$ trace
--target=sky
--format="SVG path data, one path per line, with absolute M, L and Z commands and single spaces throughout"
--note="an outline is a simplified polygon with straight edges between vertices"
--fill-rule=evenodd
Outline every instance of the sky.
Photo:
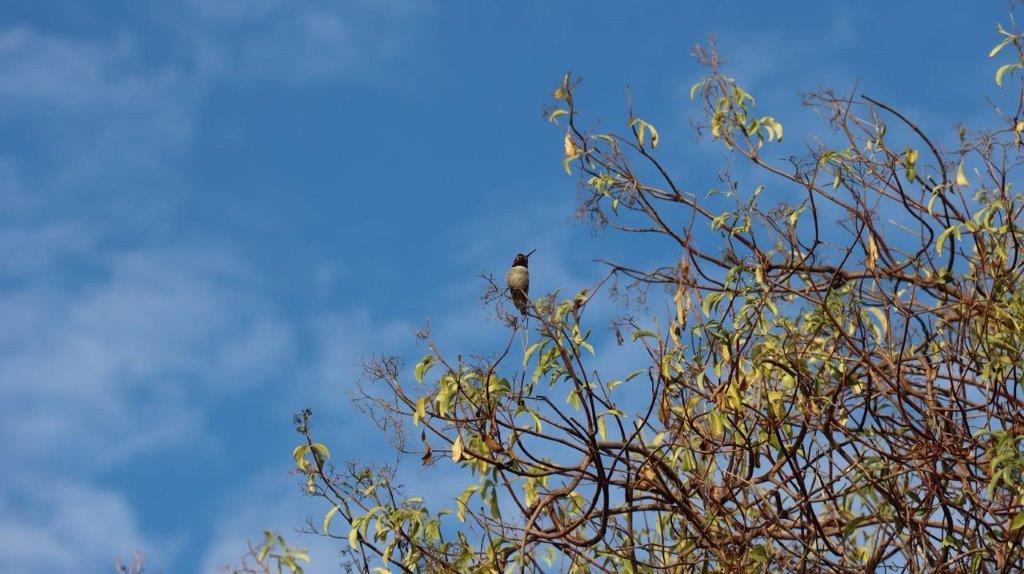
M 826 131 L 823 119 L 802 107 L 799 94 L 823 88 L 860 89 L 952 138 L 954 123 L 989 121 L 995 63 L 985 58 L 1007 13 L 1004 2 L 921 1 L 895 2 L 420 2 L 412 0 L 222 0 L 142 1 L 7 0 L 0 12 L 0 407 L 0 572 L 112 572 L 114 559 L 142 550 L 153 572 L 217 572 L 271 527 L 313 551 L 312 572 L 337 571 L 332 544 L 293 532 L 326 509 L 302 496 L 298 478 L 291 474 L 292 414 L 311 406 L 318 434 L 338 460 L 393 461 L 384 438 L 350 403 L 362 358 L 388 352 L 413 363 L 423 354 L 412 333 L 429 321 L 437 340 L 452 353 L 490 352 L 507 333 L 480 305 L 482 271 L 501 276 L 516 252 L 537 248 L 531 264 L 534 290 L 575 292 L 602 274 L 596 256 L 658 261 L 669 246 L 601 234 L 573 220 L 578 181 L 562 172 L 561 133 L 541 116 L 552 90 L 569 68 L 584 80 L 576 97 L 588 120 L 621 129 L 628 86 L 639 114 L 659 128 L 665 161 L 689 189 L 705 192 L 723 163 L 721 147 L 694 138 L 689 87 L 701 77 L 690 47 L 715 33 L 731 74 L 784 126 L 790 148 Z M 439 498 L 466 477 L 420 472 L 416 460 L 401 463 L 408 488 Z M 601 367 L 629 372 L 629 352 L 608 352 Z

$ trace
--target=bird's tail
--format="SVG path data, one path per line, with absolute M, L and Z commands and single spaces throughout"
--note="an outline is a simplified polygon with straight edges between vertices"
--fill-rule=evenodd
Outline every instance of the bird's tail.
M 527 316 L 530 304 L 530 302 L 525 292 L 521 290 L 511 290 L 511 299 L 516 307 L 523 316 Z

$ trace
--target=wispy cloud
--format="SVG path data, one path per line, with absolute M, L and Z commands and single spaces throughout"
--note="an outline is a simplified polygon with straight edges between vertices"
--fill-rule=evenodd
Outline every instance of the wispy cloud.
M 361 82 L 381 78 L 382 70 L 407 55 L 416 19 L 429 12 L 429 4 L 402 0 L 331 2 L 309 2 L 297 8 L 294 4 L 277 0 L 242 2 L 235 0 L 219 0 L 212 2 L 193 0 L 189 4 L 197 20 L 190 22 L 190 33 L 202 48 L 205 66 L 227 76 L 264 80 L 286 80 L 293 83 L 303 83 L 338 80 Z
M 19 145 L 0 150 L 0 248 L 7 254 L 0 275 L 0 403 L 6 406 L 0 424 L 0 446 L 17 468 L 0 476 L 0 571 L 105 572 L 115 557 L 141 548 L 153 554 L 155 567 L 172 562 L 175 548 L 144 536 L 135 510 L 122 493 L 98 486 L 98 476 L 166 446 L 185 444 L 198 450 L 218 441 L 210 426 L 214 409 L 283 375 L 298 354 L 297 330 L 307 327 L 284 315 L 268 294 L 267 281 L 243 258 L 242 250 L 210 229 L 203 236 L 167 232 L 181 226 L 182 175 L 178 163 L 202 128 L 198 121 L 204 101 L 219 83 L 258 81 L 301 85 L 381 74 L 402 56 L 408 31 L 420 9 L 400 2 L 312 3 L 216 1 L 192 2 L 159 32 L 173 43 L 174 57 L 155 58 L 152 35 L 129 27 L 113 35 L 58 33 L 30 23 L 0 28 L 0 129 L 19 134 Z M 322 319 L 314 328 L 325 342 L 318 369 L 326 388 L 349 379 L 348 359 L 411 330 L 398 323 L 382 330 L 365 315 Z M 232 536 L 257 536 L 265 516 L 255 513 L 229 527 Z
M 291 336 L 287 326 L 251 291 L 244 288 L 245 274 L 230 256 L 183 250 L 144 250 L 115 255 L 105 262 L 91 261 L 101 278 L 76 287 L 36 286 L 2 295 L 0 305 L 18 320 L 6 324 L 0 337 L 0 374 L 6 382 L 0 392 L 5 404 L 17 406 L 0 425 L 0 437 L 24 459 L 50 459 L 51 448 L 67 452 L 64 463 L 93 464 L 98 460 L 117 460 L 133 452 L 124 446 L 133 442 L 135 450 L 154 446 L 140 436 L 159 441 L 171 440 L 196 429 L 183 422 L 198 423 L 202 398 L 236 390 L 271 376 L 290 354 Z M 197 393 L 184 391 L 194 381 L 204 381 Z M 119 437 L 136 437 L 129 443 Z
M 0 570 L 7 572 L 111 572 L 117 553 L 127 557 L 136 548 L 148 547 L 154 556 L 162 556 L 166 547 L 163 543 L 145 540 L 141 535 L 131 508 L 119 494 L 71 481 L 33 476 L 27 480 L 7 481 L 0 490 Z

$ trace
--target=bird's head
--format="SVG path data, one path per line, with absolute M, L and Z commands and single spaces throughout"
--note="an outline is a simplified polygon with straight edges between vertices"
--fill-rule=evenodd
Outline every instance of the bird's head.
M 528 267 L 529 257 L 537 250 L 535 249 L 525 254 L 519 252 L 515 257 L 513 264 L 513 266 L 519 266 Z

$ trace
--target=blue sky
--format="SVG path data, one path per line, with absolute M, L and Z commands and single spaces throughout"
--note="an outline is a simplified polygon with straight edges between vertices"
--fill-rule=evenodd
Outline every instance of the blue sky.
M 602 253 L 657 261 L 666 245 L 599 236 L 571 221 L 577 184 L 561 170 L 561 135 L 540 117 L 552 89 L 569 67 L 584 79 L 578 98 L 586 114 L 618 129 L 624 120 L 624 87 L 630 86 L 640 115 L 659 126 L 667 162 L 690 190 L 708 190 L 723 159 L 718 146 L 696 142 L 687 120 L 696 113 L 685 94 L 701 73 L 689 55 L 691 45 L 714 32 L 734 74 L 786 128 L 788 146 L 825 131 L 822 120 L 800 106 L 799 91 L 859 86 L 951 138 L 955 121 L 984 121 L 995 65 L 985 57 L 1007 12 L 1002 2 L 568 2 L 479 2 L 224 0 L 146 2 L 10 0 L 0 12 L 0 279 L 0 446 L 0 570 L 7 572 L 105 572 L 117 557 L 142 548 L 164 572 L 211 572 L 242 554 L 245 542 L 267 526 L 288 533 L 321 509 L 302 497 L 290 470 L 291 413 L 312 405 L 319 431 L 338 459 L 380 460 L 385 441 L 349 404 L 361 356 L 390 351 L 413 361 L 421 354 L 411 333 L 428 319 L 446 349 L 487 352 L 504 331 L 479 308 L 480 271 L 501 274 L 515 252 L 536 247 L 534 282 L 538 290 L 576 291 L 601 273 L 592 259 Z M 406 483 L 438 496 L 461 479 L 417 472 L 413 463 Z M 333 570 L 329 544 L 296 538 L 314 550 L 314 572 Z M 609 353 L 601 366 L 628 371 L 628 353 Z

